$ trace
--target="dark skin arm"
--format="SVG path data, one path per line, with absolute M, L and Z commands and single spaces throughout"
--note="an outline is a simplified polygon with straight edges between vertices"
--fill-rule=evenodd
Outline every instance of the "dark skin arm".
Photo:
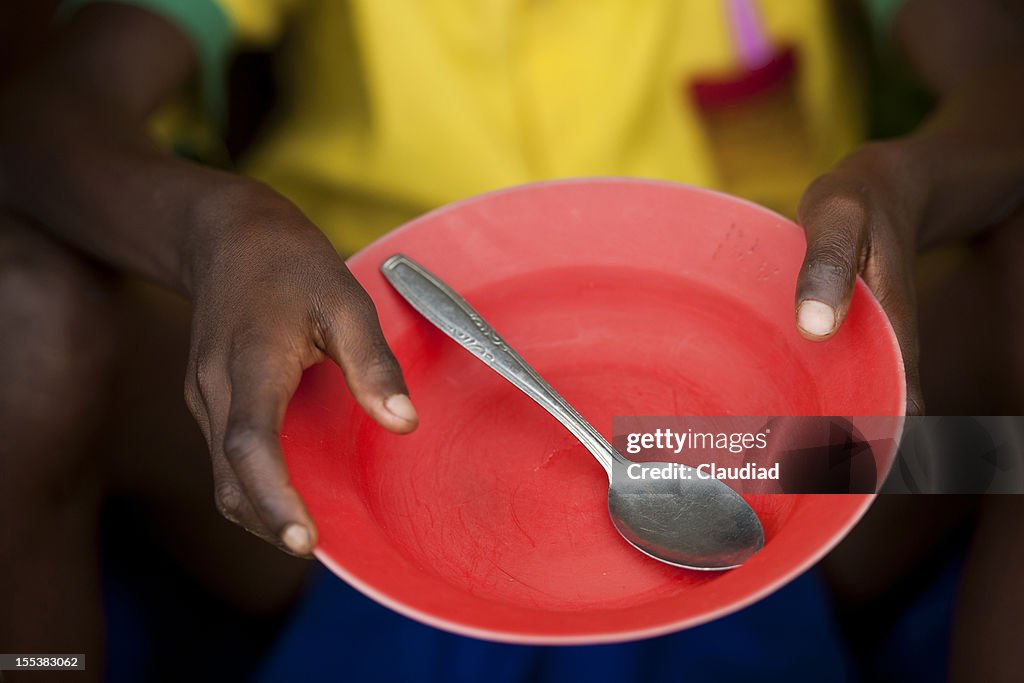
M 922 414 L 925 405 L 920 391 L 914 267 L 918 250 L 975 234 L 1003 222 L 1021 208 L 1024 197 L 1024 27 L 1023 3 L 997 0 L 909 0 L 897 18 L 896 37 L 912 65 L 939 99 L 939 106 L 923 127 L 909 137 L 865 145 L 811 185 L 800 204 L 799 219 L 807 234 L 808 249 L 796 288 L 797 327 L 804 336 L 813 340 L 827 339 L 837 331 L 848 309 L 857 275 L 861 275 L 884 307 L 899 340 L 905 362 L 908 385 L 908 414 Z
M 904 138 L 871 144 L 848 157 L 809 188 L 799 213 L 809 241 L 796 292 L 798 324 L 824 322 L 825 334 L 803 333 L 811 339 L 828 338 L 846 313 L 856 273 L 861 274 L 883 304 L 898 336 L 907 367 L 909 414 L 924 409 L 918 381 L 918 340 L 914 274 L 917 251 L 999 228 L 994 237 L 1004 242 L 1007 232 L 1020 227 L 1024 182 L 1024 3 L 1001 0 L 909 0 L 898 16 L 896 34 L 909 61 L 938 98 L 938 108 L 919 130 Z M 971 501 L 957 497 L 908 500 L 883 496 L 852 535 L 824 562 L 842 603 L 874 606 L 907 575 L 915 562 L 926 562 L 942 536 L 956 525 L 965 505 L 978 504 L 978 517 L 957 598 L 949 672 L 951 681 L 999 681 L 1019 679 L 1020 610 L 1024 601 L 1018 576 L 1023 518 L 1019 497 L 990 495 Z M 966 298 L 948 312 L 957 319 L 942 328 L 964 325 L 972 337 L 996 332 L 1003 340 L 980 338 L 975 348 L 990 350 L 996 361 L 965 357 L 966 363 L 1006 362 L 998 347 L 1013 345 L 1013 314 L 998 320 L 990 312 L 987 325 L 965 317 Z M 961 270 L 958 285 L 967 285 L 966 296 L 996 294 L 971 272 L 967 278 Z M 807 300 L 823 302 L 827 307 L 817 320 L 801 320 L 799 304 Z M 971 261 L 974 267 L 1002 268 L 991 256 L 991 242 Z M 978 300 L 977 309 L 1010 312 Z M 1003 368 L 1008 378 L 1019 377 L 1011 366 Z M 1005 287 L 1010 281 L 999 276 L 990 280 Z M 928 368 L 932 377 L 946 368 Z M 834 326 L 831 310 L 839 312 Z
M 117 270 L 137 274 L 188 297 L 193 305 L 191 352 L 185 395 L 211 450 L 217 507 L 230 519 L 296 555 L 309 555 L 316 544 L 316 527 L 288 478 L 278 442 L 286 405 L 305 368 L 326 358 L 340 364 L 355 399 L 383 427 L 398 434 L 413 430 L 418 422 L 399 368 L 382 335 L 373 304 L 320 231 L 291 203 L 259 183 L 174 157 L 157 147 L 145 134 L 146 117 L 182 87 L 195 69 L 195 58 L 189 41 L 171 24 L 143 10 L 112 4 L 86 8 L 74 17 L 45 61 L 0 100 L 0 205 L 27 218 L 56 237 Z

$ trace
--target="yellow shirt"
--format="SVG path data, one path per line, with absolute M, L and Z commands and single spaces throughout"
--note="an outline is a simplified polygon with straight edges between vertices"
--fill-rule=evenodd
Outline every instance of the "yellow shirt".
M 241 164 L 243 171 L 265 181 L 297 203 L 346 255 L 413 216 L 448 202 L 509 185 L 564 176 L 626 175 L 668 179 L 726 190 L 791 214 L 802 187 L 864 137 L 862 92 L 829 0 L 179 0 L 175 8 L 216 4 L 235 45 L 276 47 L 280 101 L 269 128 Z M 786 78 L 762 91 L 709 111 L 694 95 L 693 82 L 733 82 L 759 69 L 758 44 L 763 58 L 791 46 L 797 60 Z M 131 0 L 164 12 L 170 0 Z M 213 18 L 198 24 L 209 33 Z

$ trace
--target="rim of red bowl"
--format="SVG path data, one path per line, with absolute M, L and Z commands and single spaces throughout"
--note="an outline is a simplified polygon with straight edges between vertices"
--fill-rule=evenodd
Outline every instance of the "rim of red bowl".
M 553 635 L 497 630 L 472 626 L 423 611 L 412 605 L 394 598 L 352 574 L 318 547 L 314 551 L 314 556 L 334 573 L 367 597 L 406 617 L 451 633 L 496 642 L 525 645 L 573 645 L 618 643 L 660 636 L 701 625 L 738 611 L 767 597 L 811 568 L 838 544 L 859 521 L 876 498 L 876 494 L 838 494 L 845 498 L 859 498 L 860 502 L 826 543 L 792 568 L 748 595 L 703 613 L 651 627 L 595 634 Z M 519 192 L 540 186 L 622 183 L 675 187 L 718 197 L 731 202 L 738 202 L 755 210 L 772 216 L 791 229 L 802 230 L 792 220 L 754 202 L 719 191 L 673 181 L 622 176 L 594 176 L 556 179 L 526 183 L 498 189 L 452 202 L 423 214 L 380 237 L 346 260 L 349 265 L 362 263 L 383 244 L 400 238 L 402 234 L 437 215 L 508 193 Z M 904 361 L 895 332 L 881 305 L 859 275 L 856 283 L 866 296 L 865 301 L 881 315 L 891 343 L 895 349 L 899 374 L 899 424 L 896 441 L 897 447 L 902 432 L 907 396 Z

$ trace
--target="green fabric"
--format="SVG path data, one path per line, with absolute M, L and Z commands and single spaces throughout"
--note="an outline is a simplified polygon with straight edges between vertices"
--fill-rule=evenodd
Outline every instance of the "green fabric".
M 934 105 L 933 98 L 922 88 L 894 41 L 893 27 L 896 17 L 906 0 L 861 0 L 862 19 L 870 38 L 870 57 L 867 63 L 869 84 L 869 137 L 876 139 L 892 138 L 906 135 L 918 127 Z
M 79 8 L 102 2 L 113 2 L 139 7 L 158 14 L 179 27 L 192 42 L 196 51 L 200 74 L 200 91 L 204 107 L 217 127 L 223 127 L 226 117 L 226 72 L 233 39 L 232 27 L 228 18 L 214 0 L 64 0 L 57 13 L 58 20 L 68 20 Z
M 891 45 L 891 34 L 893 22 L 898 11 L 906 0 L 861 0 L 876 41 Z

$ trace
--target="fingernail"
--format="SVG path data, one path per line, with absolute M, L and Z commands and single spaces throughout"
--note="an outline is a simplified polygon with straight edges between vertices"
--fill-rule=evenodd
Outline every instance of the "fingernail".
M 798 308 L 797 320 L 799 327 L 809 335 L 822 337 L 827 336 L 834 330 L 836 323 L 836 314 L 832 307 L 822 302 L 814 300 L 804 300 Z
M 298 524 L 290 524 L 284 531 L 282 535 L 282 541 L 291 551 L 297 554 L 304 555 L 308 554 L 311 550 L 311 539 L 308 530 L 304 527 Z
M 403 394 L 396 394 L 391 396 L 385 401 L 384 406 L 391 414 L 400 419 L 407 422 L 415 422 L 419 419 L 417 413 L 409 397 Z

